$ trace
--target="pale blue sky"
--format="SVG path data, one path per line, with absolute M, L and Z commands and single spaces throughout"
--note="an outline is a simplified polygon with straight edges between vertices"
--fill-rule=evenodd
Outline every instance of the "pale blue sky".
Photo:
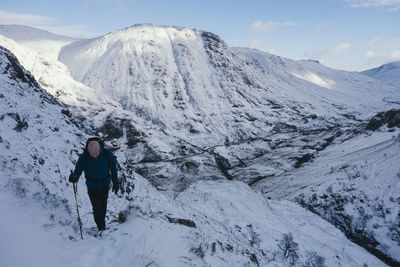
M 230 46 L 252 47 L 281 56 L 293 59 L 317 59 L 329 67 L 348 70 L 363 70 L 393 61 L 400 60 L 400 0 L 230 0 L 204 0 L 200 1 L 178 0 L 74 0 L 65 1 L 44 0 L 2 0 L 0 6 L 0 24 L 19 24 L 33 26 L 69 36 L 94 37 L 138 23 L 151 23 L 157 25 L 179 26 L 215 32 Z

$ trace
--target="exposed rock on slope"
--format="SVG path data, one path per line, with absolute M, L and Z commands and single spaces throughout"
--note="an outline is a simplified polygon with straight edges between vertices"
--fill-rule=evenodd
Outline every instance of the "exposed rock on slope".
M 366 127 L 366 129 L 371 130 L 376 130 L 386 124 L 388 128 L 392 128 L 395 127 L 400 128 L 400 110 L 398 109 L 393 109 L 386 112 L 383 112 L 379 113 L 371 119 L 368 123 Z

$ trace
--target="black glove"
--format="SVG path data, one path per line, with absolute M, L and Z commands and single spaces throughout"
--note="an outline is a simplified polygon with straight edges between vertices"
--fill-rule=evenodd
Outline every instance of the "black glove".
M 73 183 L 77 183 L 79 178 L 73 173 L 71 173 L 69 177 L 69 182 Z
M 113 180 L 113 185 L 112 190 L 116 195 L 117 193 L 118 192 L 120 188 L 120 184 L 118 180 Z

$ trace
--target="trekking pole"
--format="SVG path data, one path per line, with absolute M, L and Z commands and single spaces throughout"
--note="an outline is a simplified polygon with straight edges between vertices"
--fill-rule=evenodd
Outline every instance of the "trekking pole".
M 80 217 L 78 205 L 77 198 L 77 183 L 73 183 L 73 187 L 75 199 L 77 211 L 78 216 L 78 220 L 80 228 L 80 231 L 81 239 L 83 239 L 82 230 L 82 223 Z M 71 172 L 72 174 L 72 169 Z

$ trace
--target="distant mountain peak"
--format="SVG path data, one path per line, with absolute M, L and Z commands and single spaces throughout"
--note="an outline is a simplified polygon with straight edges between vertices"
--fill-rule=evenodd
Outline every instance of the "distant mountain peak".
M 22 25 L 0 25 L 0 34 L 6 37 L 14 40 L 18 42 L 23 42 L 37 40 L 42 40 L 65 41 L 75 41 L 79 38 L 74 38 L 61 35 L 52 33 L 46 30 L 40 29 L 34 27 Z
M 361 72 L 363 74 L 376 79 L 381 80 L 390 84 L 399 85 L 400 85 L 400 61 L 395 61 L 397 62 L 393 62 L 385 64 L 379 67 L 368 70 Z

